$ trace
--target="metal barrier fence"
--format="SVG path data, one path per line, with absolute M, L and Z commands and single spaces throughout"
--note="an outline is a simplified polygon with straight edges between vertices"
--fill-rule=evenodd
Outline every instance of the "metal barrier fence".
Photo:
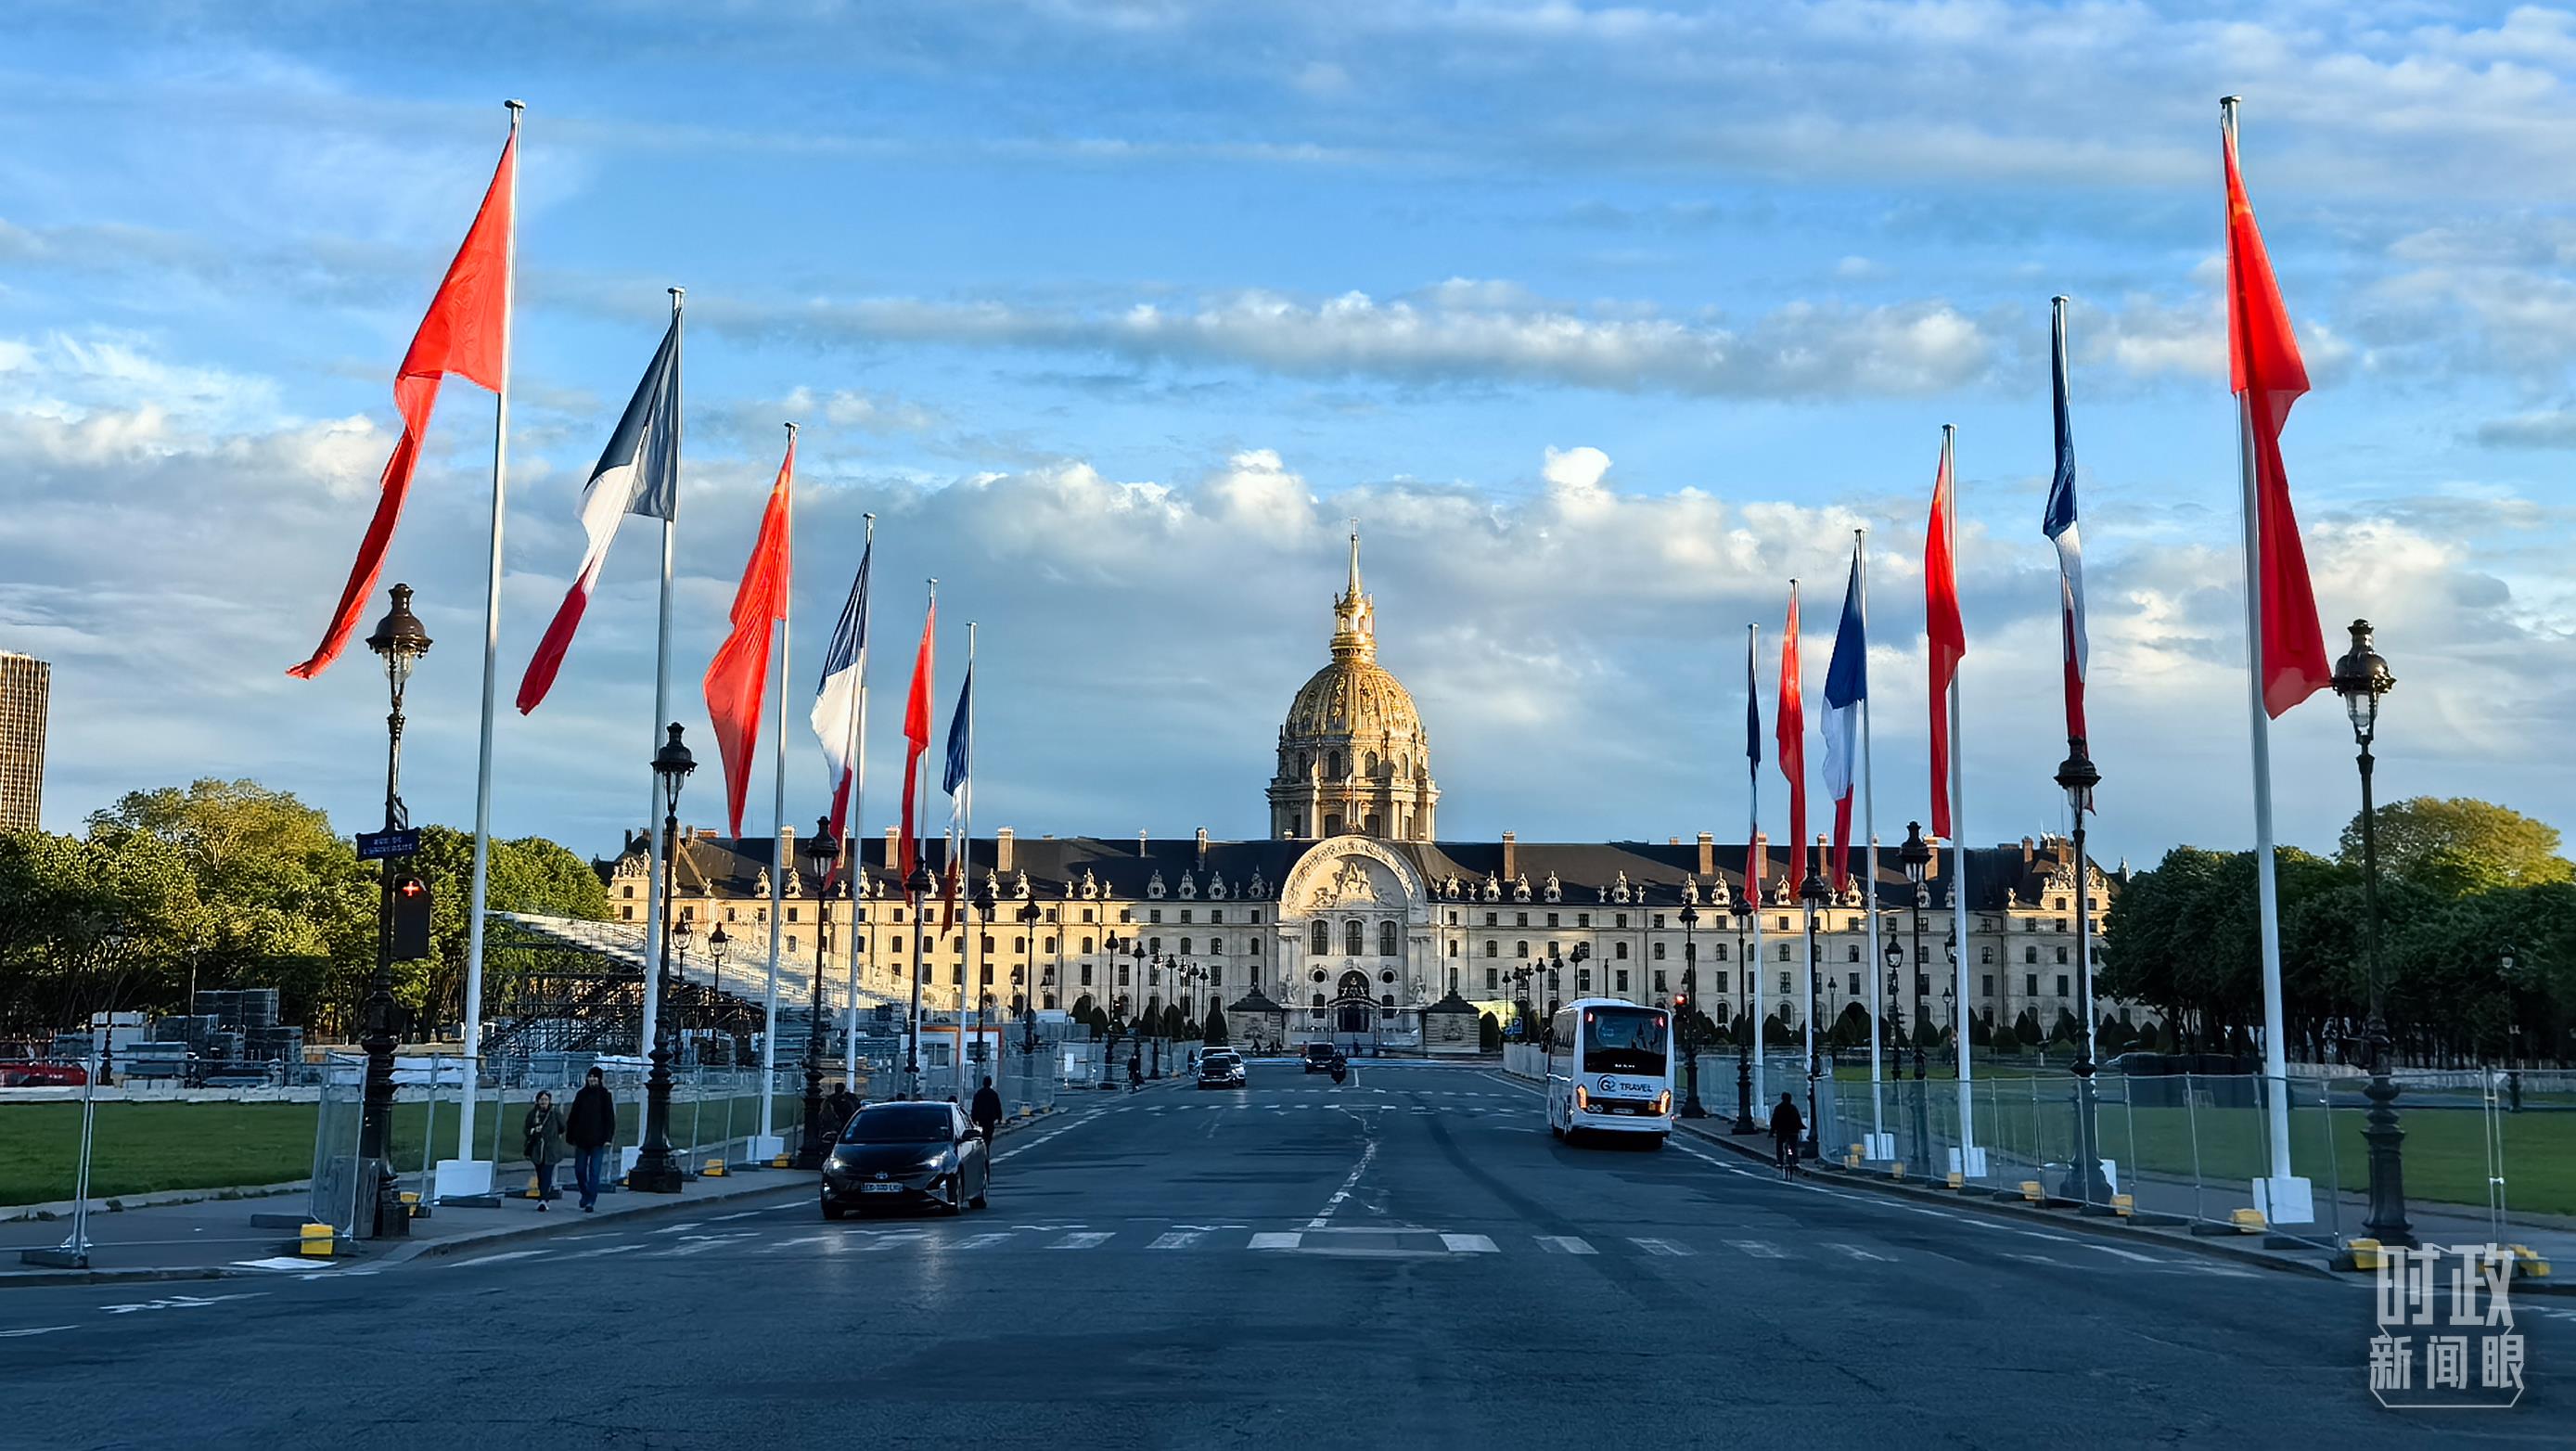
M 355 1236 L 366 1183 L 358 1156 L 363 1126 L 365 1056 L 332 1052 L 325 1058 L 317 1107 L 308 1216 L 312 1222 L 331 1225 L 339 1235 Z
M 1869 1081 L 1846 1077 L 1818 1083 L 1817 1139 L 1822 1156 L 1894 1168 L 1937 1183 L 1956 1172 L 1966 1187 L 2068 1200 L 2103 1202 L 2122 1194 L 2137 1215 L 2232 1225 L 2239 1210 L 2266 1208 L 2271 1232 L 2336 1246 L 2365 1235 L 2370 1211 L 2364 1079 L 2291 1077 L 2284 1083 L 2236 1075 L 2094 1076 L 2090 1091 L 2071 1073 L 2027 1073 L 1973 1079 L 1964 1093 L 1955 1079 Z M 2398 1098 L 2408 1213 L 2419 1238 L 2439 1243 L 2525 1239 L 2553 1234 L 2548 1216 L 2576 1211 L 2576 1205 L 2539 1203 L 2517 1224 L 2509 1194 L 2513 1163 L 2563 1154 L 2576 1131 L 2576 1114 L 2530 1106 L 2518 1114 L 2500 1080 L 2467 1094 Z M 2289 1205 L 2264 1205 L 2257 1186 L 2272 1170 L 2272 1098 L 2281 1093 L 2292 1176 L 2308 1181 L 2312 1215 L 2301 1221 Z M 2090 1187 L 2077 1172 L 2088 1106 L 2100 1176 Z

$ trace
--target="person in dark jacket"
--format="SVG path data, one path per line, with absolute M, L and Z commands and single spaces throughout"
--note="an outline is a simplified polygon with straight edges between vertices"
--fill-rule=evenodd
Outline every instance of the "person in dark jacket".
M 973 1097 L 969 1114 L 971 1120 L 987 1143 L 991 1143 L 1003 1114 L 1002 1100 L 988 1075 Z
M 832 1125 L 832 1135 L 837 1136 L 860 1105 L 858 1100 L 845 1083 L 836 1086 L 827 1103 L 828 1122 Z
M 602 1186 L 608 1150 L 616 1135 L 616 1108 L 601 1070 L 593 1066 L 574 1099 L 562 1131 L 564 1140 L 572 1146 L 581 1210 L 593 1213 Z
M 1775 1142 L 1775 1162 L 1786 1172 L 1794 1173 L 1798 1155 L 1798 1142 L 1804 1127 L 1803 1119 L 1790 1094 L 1784 1091 L 1770 1116 L 1770 1129 Z
M 559 1197 L 554 1185 L 554 1176 L 558 1167 L 569 1154 L 564 1136 L 566 1123 L 550 1092 L 541 1090 L 525 1116 L 523 1123 L 523 1151 L 532 1166 L 538 1211 L 545 1212 L 552 1198 Z

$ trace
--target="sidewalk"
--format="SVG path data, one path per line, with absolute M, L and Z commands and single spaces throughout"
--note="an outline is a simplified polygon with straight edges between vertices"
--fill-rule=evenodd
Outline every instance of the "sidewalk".
M 380 1268 L 526 1237 L 595 1228 L 604 1221 L 715 1210 L 760 1196 L 813 1191 L 813 1173 L 734 1166 L 726 1176 L 690 1178 L 679 1195 L 647 1194 L 613 1187 L 599 1197 L 596 1213 L 581 1213 L 566 1164 L 557 1184 L 562 1195 L 543 1212 L 526 1197 L 507 1197 L 491 1208 L 446 1204 L 411 1222 L 409 1237 L 362 1242 L 331 1258 L 297 1256 L 295 1229 L 254 1226 L 253 1214 L 298 1214 L 309 1201 L 302 1195 L 176 1203 L 89 1214 L 90 1267 L 84 1270 L 23 1265 L 18 1251 L 57 1248 L 71 1232 L 69 1218 L 0 1223 L 0 1291 L 19 1286 L 233 1278 L 292 1272 L 329 1273 L 345 1268 Z M 500 1170 L 497 1182 L 524 1195 L 529 1170 L 524 1165 Z M 1047 1115 L 1004 1121 L 998 1135 L 1004 1138 Z
M 2085 1214 L 2061 1200 L 2038 1206 L 2019 1199 L 1999 1199 L 1983 1188 L 1957 1191 L 1923 1181 L 1898 1181 L 1879 1169 L 1848 1169 L 1837 1162 L 1807 1162 L 1805 1171 L 1816 1180 L 1862 1188 L 1900 1198 L 1935 1202 L 2015 1220 L 2045 1220 L 2052 1227 L 2297 1273 L 2338 1279 L 2349 1276 L 2327 1249 L 2277 1234 L 2194 1234 L 2188 1225 L 2158 1226 L 2126 1219 Z M 2576 1268 L 2576 1235 L 2514 1227 L 2506 1241 L 2528 1245 L 2552 1264 L 2552 1277 L 2515 1277 L 2515 1293 L 2576 1296 Z M 1731 1117 L 1714 1113 L 1704 1120 L 1675 1120 L 1674 1129 L 1767 1166 L 1773 1162 L 1767 1134 L 1739 1136 L 1726 1131 Z M 2423 1245 L 2484 1244 L 2491 1239 L 2483 1219 L 2465 1220 L 2446 1212 L 2424 1213 L 2410 1204 L 2409 1217 Z

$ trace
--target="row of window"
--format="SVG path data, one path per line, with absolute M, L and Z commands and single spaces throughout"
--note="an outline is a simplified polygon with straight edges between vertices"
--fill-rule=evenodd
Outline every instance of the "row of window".
M 1589 966 L 1574 969 L 1576 992 L 1585 994 L 1592 990 L 1593 974 Z M 1863 993 L 1862 974 L 1846 973 L 1843 985 L 1846 995 L 1856 999 Z M 1730 991 L 1730 977 L 1726 971 L 1713 972 L 1709 990 L 1722 996 Z M 1798 992 L 1790 972 L 1779 973 L 1776 992 L 1786 999 Z M 1613 991 L 1623 994 L 1629 990 L 1629 973 L 1626 969 L 1612 969 Z M 1485 970 L 1485 989 L 1498 993 L 1503 989 L 1502 972 L 1495 968 Z M 1658 969 L 1652 972 L 1652 991 L 1660 993 L 1670 991 L 1666 970 Z M 1915 995 L 1929 999 L 1934 990 L 1928 975 L 1917 973 Z M 2026 973 L 2024 995 L 2036 998 L 2040 993 L 2040 973 Z M 2062 999 L 2071 996 L 2070 976 L 2055 974 L 2055 996 Z M 1997 979 L 1992 973 L 1982 975 L 1982 994 L 1989 999 L 1995 996 Z M 1753 988 L 1753 973 L 1744 973 L 1743 990 L 1749 993 Z

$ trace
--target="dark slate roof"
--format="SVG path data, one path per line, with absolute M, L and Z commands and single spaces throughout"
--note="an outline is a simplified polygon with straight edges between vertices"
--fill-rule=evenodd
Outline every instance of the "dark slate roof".
M 1380 846 L 1409 860 L 1437 895 L 1450 876 L 1458 878 L 1462 902 L 1479 901 L 1488 876 L 1502 879 L 1502 903 L 1515 904 L 1514 877 L 1528 877 L 1532 903 L 1543 903 L 1546 878 L 1557 875 L 1562 905 L 1600 905 L 1623 874 L 1631 891 L 1629 905 L 1679 906 L 1683 882 L 1697 872 L 1696 842 L 1515 842 L 1512 877 L 1502 876 L 1506 845 L 1500 841 L 1380 842 Z M 1182 875 L 1195 875 L 1202 900 L 1212 875 L 1222 874 L 1228 900 L 1245 900 L 1256 876 L 1274 901 L 1288 872 L 1317 843 L 1303 840 L 1199 841 L 1189 838 L 1121 839 L 1082 837 L 1014 837 L 1012 878 L 1025 873 L 1036 897 L 1062 899 L 1088 875 L 1102 896 L 1144 901 L 1155 874 L 1162 875 L 1167 900 L 1179 901 Z M 2035 842 L 1969 849 L 1969 905 L 1973 911 L 2003 911 L 2010 893 L 2026 904 L 2039 900 L 2047 878 L 2071 847 L 2055 836 Z M 682 842 L 677 874 L 685 894 L 752 897 L 776 847 L 772 837 L 723 838 L 702 833 Z M 1911 892 L 1893 848 L 1883 844 L 1876 886 L 1882 906 L 1909 906 Z M 881 833 L 859 842 L 863 867 L 889 897 L 902 891 Z M 1713 862 L 1732 893 L 1740 895 L 1749 850 L 1744 845 L 1715 844 Z M 1767 881 L 1797 885 L 1788 853 L 1776 842 L 1769 847 Z M 971 862 L 979 880 L 996 862 L 996 839 L 982 836 L 972 845 Z M 1944 850 L 1933 877 L 1933 903 L 1948 906 L 1946 882 L 1953 856 Z M 934 874 L 946 866 L 947 843 L 933 837 L 922 846 Z M 1865 870 L 1865 850 L 1855 845 L 1850 859 L 1855 878 Z M 629 856 L 643 852 L 640 836 L 628 845 Z M 593 863 L 605 877 L 614 860 Z M 1712 883 L 1700 883 L 1702 906 Z

